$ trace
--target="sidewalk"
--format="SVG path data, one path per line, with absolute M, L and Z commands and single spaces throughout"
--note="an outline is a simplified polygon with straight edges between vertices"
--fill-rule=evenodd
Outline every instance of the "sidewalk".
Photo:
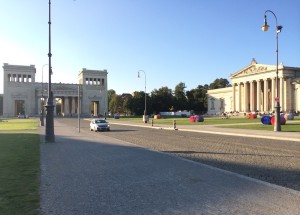
M 259 130 L 240 129 L 224 128 L 216 127 L 219 126 L 225 126 L 230 124 L 223 124 L 221 125 L 176 125 L 176 130 L 193 132 L 206 133 L 225 135 L 239 136 L 250 137 L 270 139 L 288 141 L 293 141 L 300 142 L 300 132 L 279 132 Z M 114 121 L 110 121 L 111 124 L 116 124 L 132 126 L 143 127 L 157 129 L 167 129 L 174 130 L 174 125 L 165 125 L 157 124 L 151 125 L 151 121 L 147 123 L 132 121 L 122 121 L 118 122 Z
M 104 214 L 210 214 L 300 214 L 300 192 L 277 186 L 194 162 L 166 154 L 145 149 L 132 144 L 128 143 L 93 132 L 82 131 L 79 134 L 76 128 L 55 121 L 56 143 L 42 143 L 40 148 L 41 154 L 41 210 L 43 215 L 76 215 L 89 214 L 93 215 Z M 43 128 L 40 135 L 44 135 Z

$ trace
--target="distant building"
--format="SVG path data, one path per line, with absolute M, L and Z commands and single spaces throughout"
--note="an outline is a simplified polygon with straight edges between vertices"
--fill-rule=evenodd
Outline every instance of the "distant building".
M 54 116 L 62 116 L 69 117 L 78 115 L 78 104 L 80 104 L 80 112 L 82 116 L 103 115 L 108 111 L 107 86 L 107 70 L 92 70 L 82 69 L 78 75 L 78 84 L 52 83 L 52 89 L 55 107 L 54 112 Z M 27 66 L 15 65 L 11 65 L 4 63 L 3 68 L 4 74 L 3 83 L 4 87 L 3 102 L 3 114 L 2 112 L 3 117 L 15 117 L 19 114 L 25 114 L 31 116 L 36 116 L 40 114 L 43 107 L 46 103 L 48 95 L 48 83 L 39 83 L 35 81 L 36 69 L 34 65 Z
M 251 112 L 270 113 L 275 110 L 276 86 L 276 66 L 272 65 L 258 64 L 254 58 L 250 65 L 238 71 L 230 76 L 232 87 L 210 90 L 207 91 L 208 101 L 208 114 L 219 114 L 225 112 L 241 112 L 246 113 Z M 278 96 L 282 112 L 300 112 L 300 68 L 296 67 L 287 67 L 280 64 L 278 68 L 279 86 Z

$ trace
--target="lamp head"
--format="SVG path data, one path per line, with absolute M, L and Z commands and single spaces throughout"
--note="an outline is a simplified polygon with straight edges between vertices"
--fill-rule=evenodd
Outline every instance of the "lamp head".
M 283 27 L 281 26 L 277 26 L 277 33 L 280 33 L 281 32 Z
M 267 31 L 268 31 L 269 26 L 267 24 L 267 18 L 265 14 L 264 19 L 264 25 L 262 27 L 262 31 L 266 32 Z
M 140 78 L 140 74 L 138 70 L 138 78 Z

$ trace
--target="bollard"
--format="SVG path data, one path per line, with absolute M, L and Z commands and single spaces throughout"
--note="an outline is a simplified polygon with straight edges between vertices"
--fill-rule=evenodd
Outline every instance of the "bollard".
M 173 127 L 176 131 L 176 120 L 173 120 Z
M 152 128 L 153 127 L 154 121 L 152 118 L 151 123 Z

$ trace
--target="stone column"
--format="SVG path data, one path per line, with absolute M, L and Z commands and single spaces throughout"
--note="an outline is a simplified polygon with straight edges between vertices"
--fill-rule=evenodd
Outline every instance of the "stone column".
M 255 112 L 255 104 L 254 97 L 255 99 L 254 90 L 254 81 L 251 81 L 250 84 L 250 110 L 251 112 Z
M 284 92 L 285 94 L 284 87 L 284 79 L 285 78 L 281 77 L 279 79 L 280 90 L 279 93 L 280 91 L 279 98 L 280 96 L 280 101 L 281 111 L 285 111 L 284 102 Z
M 56 97 L 53 97 L 54 113 L 53 111 L 54 116 L 58 115 L 57 114 L 56 103 Z
M 291 99 L 292 93 L 292 86 L 290 82 L 290 78 L 288 77 L 285 78 L 284 90 L 285 94 L 284 99 L 284 104 L 285 110 L 286 112 L 290 112 L 292 109 L 292 104 L 290 103 L 292 103 Z
M 248 90 L 248 83 L 246 82 L 244 82 L 244 108 L 245 108 L 244 110 L 245 112 L 249 112 L 249 105 Z
M 300 87 L 298 86 L 299 87 L 295 86 L 295 94 L 294 92 L 295 96 L 295 111 L 298 111 L 296 112 L 300 111 L 300 101 L 299 103 L 300 97 L 300 89 L 299 91 Z
M 269 105 L 268 101 L 269 103 L 268 98 L 268 80 L 266 79 L 264 79 L 264 106 L 263 110 L 266 112 L 270 111 L 268 109 L 268 103 Z
M 94 105 L 93 108 L 94 112 L 94 116 L 97 116 L 99 114 L 98 111 L 98 105 L 95 101 L 93 104 Z
M 257 80 L 257 110 L 260 111 L 262 110 L 261 105 L 261 84 L 260 80 Z
M 72 110 L 71 108 L 71 114 L 73 114 L 74 116 L 75 112 L 75 97 L 71 97 L 71 104 L 72 108 L 71 106 Z
M 41 103 L 42 105 L 42 97 L 38 97 L 37 108 L 38 111 L 37 112 L 39 116 L 41 114 L 41 110 L 43 109 L 41 109 L 42 107 Z
M 68 97 L 64 97 L 64 115 L 65 117 L 69 115 L 69 98 Z
M 232 86 L 233 95 L 232 98 L 232 107 L 233 105 L 232 110 L 233 112 L 236 111 L 236 100 L 235 102 L 236 98 L 235 85 L 235 83 L 233 83 Z
M 272 78 L 271 81 L 272 79 L 271 94 L 271 107 L 272 111 L 275 111 L 275 97 L 277 96 L 276 93 L 276 78 Z
M 241 94 L 242 90 L 241 87 L 241 83 L 238 83 L 238 110 L 240 113 L 242 109 Z

